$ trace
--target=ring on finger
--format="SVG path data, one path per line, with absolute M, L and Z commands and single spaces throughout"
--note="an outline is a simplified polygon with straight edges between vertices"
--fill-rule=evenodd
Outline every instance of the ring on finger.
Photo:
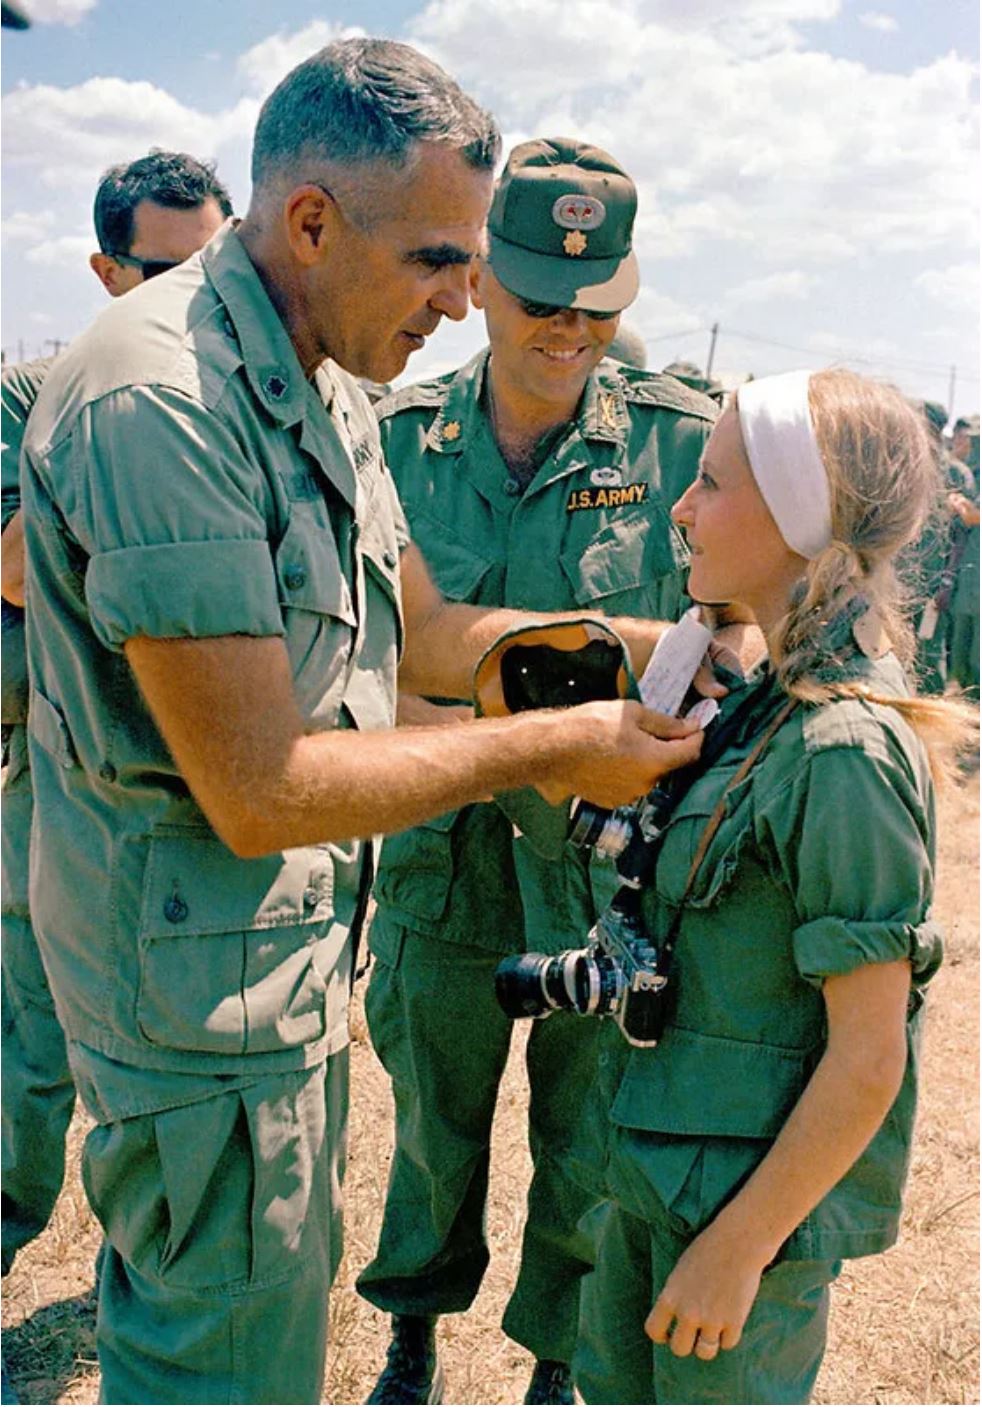
M 709 1357 L 715 1356 L 720 1347 L 720 1337 L 710 1338 L 700 1333 L 697 1336 L 694 1348 L 696 1353 L 702 1352 Z

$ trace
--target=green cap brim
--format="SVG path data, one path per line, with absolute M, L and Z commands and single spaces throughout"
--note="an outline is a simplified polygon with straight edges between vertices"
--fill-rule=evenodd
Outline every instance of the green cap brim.
M 490 233 L 488 261 L 495 276 L 506 289 L 517 296 L 541 303 L 596 312 L 621 312 L 635 300 L 639 286 L 639 271 L 636 257 L 632 250 L 623 258 L 590 259 L 579 256 L 557 257 L 528 250 Z

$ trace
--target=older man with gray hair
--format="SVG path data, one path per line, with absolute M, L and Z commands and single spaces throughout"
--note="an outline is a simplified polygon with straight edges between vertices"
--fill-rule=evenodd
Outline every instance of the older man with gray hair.
M 226 225 L 203 252 L 112 306 L 56 363 L 38 399 L 25 442 L 23 468 L 29 581 L 30 743 L 37 801 L 31 907 L 79 1092 L 96 1123 L 85 1144 L 85 1185 L 107 1237 L 97 1330 L 104 1402 L 310 1402 L 321 1398 L 329 1285 L 339 1256 L 338 1195 L 346 1109 L 346 1016 L 353 952 L 371 868 L 370 853 L 350 839 L 400 829 L 494 791 L 534 781 L 554 796 L 577 792 L 608 805 L 626 801 L 698 752 L 698 736 L 633 704 L 607 703 L 438 730 L 392 730 L 397 663 L 404 688 L 431 695 L 466 695 L 473 663 L 515 614 L 444 603 L 408 537 L 368 403 L 352 378 L 391 379 L 443 318 L 465 315 L 470 261 L 480 248 L 499 140 L 494 124 L 440 69 L 407 46 L 370 39 L 331 44 L 286 76 L 261 109 L 254 146 L 252 204 L 241 226 Z M 639 657 L 658 632 L 637 627 Z

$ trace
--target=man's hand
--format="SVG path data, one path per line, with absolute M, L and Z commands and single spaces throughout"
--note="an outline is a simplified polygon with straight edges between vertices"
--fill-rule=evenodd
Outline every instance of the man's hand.
M 612 808 L 627 804 L 646 794 L 664 775 L 696 760 L 701 749 L 703 734 L 694 723 L 652 712 L 633 701 L 588 703 L 544 718 L 568 729 L 569 753 L 558 760 L 552 777 L 536 785 L 541 794 L 554 805 L 574 793 L 599 806 Z
M 949 509 L 953 515 L 958 517 L 967 528 L 979 525 L 980 519 L 980 509 L 978 504 L 974 503 L 965 495 L 956 491 L 948 494 L 947 498 Z

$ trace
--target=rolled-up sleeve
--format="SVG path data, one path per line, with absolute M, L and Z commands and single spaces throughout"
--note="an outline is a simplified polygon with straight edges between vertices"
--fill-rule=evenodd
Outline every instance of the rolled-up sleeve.
M 860 746 L 845 746 L 818 752 L 768 811 L 767 824 L 800 920 L 792 935 L 794 962 L 803 979 L 819 987 L 828 976 L 845 974 L 864 965 L 908 960 L 917 982 L 927 981 L 941 962 L 941 936 L 929 913 L 933 882 L 933 821 L 922 794 L 900 756 L 891 754 L 891 747 L 867 750 Z
M 76 493 L 72 497 L 71 525 L 89 556 L 84 588 L 94 630 L 106 647 L 118 650 L 131 637 L 201 637 L 237 634 L 260 636 L 284 634 L 268 531 L 268 485 L 223 418 L 188 396 L 174 389 L 142 386 L 118 390 L 87 407 L 74 430 L 73 458 Z

